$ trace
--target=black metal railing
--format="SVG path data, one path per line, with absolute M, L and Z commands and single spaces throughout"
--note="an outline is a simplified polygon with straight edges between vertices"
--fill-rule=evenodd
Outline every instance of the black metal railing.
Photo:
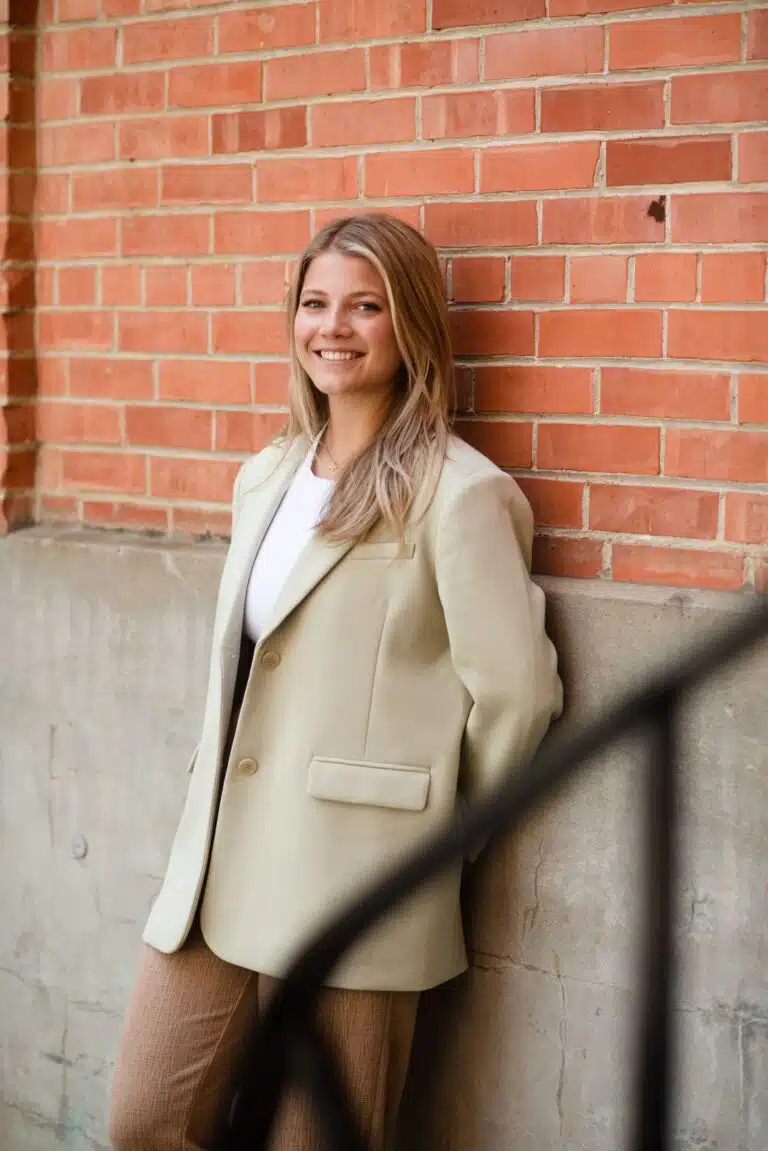
M 677 841 L 676 826 L 678 761 L 677 720 L 682 699 L 709 676 L 768 637 L 768 600 L 764 599 L 728 629 L 695 649 L 686 659 L 618 700 L 598 719 L 575 733 L 554 733 L 524 770 L 516 769 L 467 814 L 463 822 L 432 838 L 312 939 L 293 964 L 250 1040 L 227 1125 L 215 1151 L 266 1151 L 281 1097 L 289 1083 L 298 1082 L 310 1092 L 329 1147 L 338 1151 L 365 1151 L 366 1141 L 360 1136 L 335 1059 L 315 1022 L 314 1007 L 318 991 L 346 951 L 370 928 L 415 890 L 499 832 L 514 827 L 532 807 L 561 789 L 597 753 L 628 733 L 648 728 L 650 736 L 649 774 L 645 815 L 647 872 L 644 943 L 644 1004 L 641 1010 L 631 1151 L 667 1151 L 670 1145 L 670 1109 L 674 1035 L 671 1020 L 675 989 L 675 969 L 672 937 Z

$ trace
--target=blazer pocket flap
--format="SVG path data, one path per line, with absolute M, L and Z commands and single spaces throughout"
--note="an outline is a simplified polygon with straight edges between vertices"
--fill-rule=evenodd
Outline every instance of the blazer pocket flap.
M 428 768 L 393 764 L 386 764 L 315 757 L 311 761 L 309 772 L 308 793 L 315 798 L 344 803 L 392 808 L 413 811 L 425 810 L 430 784 L 430 772 Z
M 415 553 L 415 546 L 414 542 L 381 541 L 356 544 L 348 554 L 350 559 L 367 560 L 396 559 L 411 559 Z

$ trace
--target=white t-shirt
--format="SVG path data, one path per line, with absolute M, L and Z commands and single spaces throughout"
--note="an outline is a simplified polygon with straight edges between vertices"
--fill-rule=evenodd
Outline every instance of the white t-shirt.
M 253 642 L 257 643 L 267 623 L 284 583 L 302 551 L 311 538 L 317 524 L 322 518 L 333 487 L 333 481 L 318 477 L 312 471 L 314 447 L 298 469 L 275 514 L 260 546 L 253 565 L 246 594 L 244 617 L 244 631 Z

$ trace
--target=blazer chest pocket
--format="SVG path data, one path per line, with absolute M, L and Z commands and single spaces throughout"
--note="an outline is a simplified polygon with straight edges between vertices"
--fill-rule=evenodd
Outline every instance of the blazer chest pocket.
M 308 793 L 314 798 L 349 804 L 380 807 L 411 811 L 423 811 L 426 807 L 430 784 L 430 772 L 428 768 L 395 764 L 314 757 L 309 767 Z

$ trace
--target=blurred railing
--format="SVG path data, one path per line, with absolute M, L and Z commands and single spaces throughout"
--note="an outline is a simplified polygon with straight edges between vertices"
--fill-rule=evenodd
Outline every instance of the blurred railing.
M 366 1151 L 367 1144 L 359 1131 L 335 1060 L 314 1020 L 316 994 L 348 948 L 401 901 L 449 865 L 480 848 L 491 835 L 513 828 L 536 804 L 553 795 L 601 751 L 627 733 L 645 731 L 649 747 L 645 816 L 645 884 L 643 998 L 640 1011 L 630 1151 L 667 1151 L 671 1144 L 670 1127 L 674 1038 L 671 1020 L 675 994 L 675 960 L 672 941 L 677 848 L 678 716 L 682 699 L 709 677 L 768 637 L 768 600 L 763 600 L 727 631 L 698 646 L 685 659 L 619 699 L 600 718 L 575 733 L 554 733 L 527 767 L 514 770 L 457 825 L 428 841 L 315 937 L 297 958 L 250 1040 L 224 1132 L 213 1151 L 266 1151 L 282 1093 L 292 1081 L 309 1090 L 329 1147 L 335 1151 Z

